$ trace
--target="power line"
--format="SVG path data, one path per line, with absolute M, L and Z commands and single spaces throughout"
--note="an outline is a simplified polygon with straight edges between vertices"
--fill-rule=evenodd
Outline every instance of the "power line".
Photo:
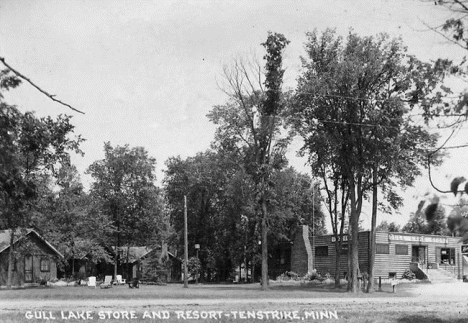
M 391 96 L 385 99 L 372 98 L 366 97 L 362 97 L 348 96 L 336 94 L 323 94 L 315 92 L 301 91 L 296 91 L 295 94 L 307 94 L 312 95 L 318 97 L 325 97 L 340 98 L 344 99 L 353 100 L 370 101 L 370 100 L 378 102 L 386 102 L 392 99 L 398 99 L 404 102 L 407 102 L 399 96 Z M 461 95 L 459 96 L 441 96 L 441 98 L 450 99 L 457 99 L 461 97 Z
M 405 127 L 403 127 L 384 125 L 376 123 L 365 123 L 353 122 L 341 121 L 329 120 L 313 118 L 309 119 L 317 122 L 337 124 L 348 125 L 362 126 L 373 127 L 377 127 L 393 129 L 397 129 L 399 130 Z M 302 122 L 306 120 L 306 118 L 292 117 L 287 117 L 285 118 L 281 118 L 282 120 L 286 119 L 299 121 Z M 426 125 L 423 127 L 430 129 L 441 129 L 441 126 L 430 126 Z M 421 126 L 420 123 L 425 121 L 423 119 L 418 121 L 414 121 L 414 126 Z M 388 117 L 387 119 L 392 120 L 398 120 L 401 118 L 392 118 Z M 420 115 L 417 114 L 413 115 L 408 116 L 423 116 L 423 114 Z M 265 116 L 268 117 L 274 117 L 272 116 Z M 468 129 L 466 128 L 459 128 L 462 129 Z M 278 117 L 280 116 L 275 116 Z

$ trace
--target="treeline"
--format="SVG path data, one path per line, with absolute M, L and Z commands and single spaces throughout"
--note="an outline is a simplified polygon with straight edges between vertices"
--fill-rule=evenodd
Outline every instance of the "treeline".
M 87 251 L 99 262 L 107 257 L 103 246 L 156 245 L 167 242 L 180 253 L 183 247 L 184 196 L 187 200 L 190 254 L 195 254 L 195 244 L 199 244 L 202 278 L 210 281 L 229 279 L 234 267 L 244 263 L 248 268 L 261 267 L 262 287 L 267 288 L 268 246 L 290 239 L 299 223 L 313 225 L 316 234 L 325 233 L 323 205 L 331 222 L 332 232 L 335 236 L 349 233 L 349 291 L 356 292 L 359 273 L 357 232 L 364 203 L 372 206 L 372 230 L 374 238 L 378 212 L 388 212 L 403 205 L 399 189 L 411 186 L 423 167 L 441 162 L 440 149 L 436 149 L 438 135 L 428 130 L 427 124 L 436 116 L 450 111 L 443 99 L 450 90 L 442 85 L 448 62 L 425 63 L 410 55 L 401 40 L 382 35 L 362 37 L 352 32 L 344 39 L 331 30 L 307 33 L 302 74 L 297 76 L 297 89 L 283 92 L 283 53 L 289 42 L 282 34 L 270 33 L 262 45 L 265 51 L 264 62 L 238 59 L 223 70 L 226 102 L 212 108 L 208 117 L 217 127 L 211 148 L 188 158 L 172 157 L 168 159 L 162 188 L 155 186 L 155 161 L 144 148 L 104 144 L 105 158 L 94 163 L 86 170 L 94 180 L 88 193 L 84 191 L 75 168 L 70 164 L 69 151 L 79 151 L 80 137 L 70 138 L 74 129 L 67 117 L 39 119 L 31 113 L 24 114 L 1 100 L 2 171 L 1 176 L 1 227 L 11 229 L 33 226 L 59 247 L 68 260 Z M 300 137 L 304 143 L 299 153 L 306 157 L 313 177 L 301 174 L 288 166 L 286 152 L 292 140 Z M 17 78 L 4 70 L 0 76 L 0 85 L 5 91 L 20 84 Z M 340 239 L 336 239 L 336 249 L 341 249 Z M 372 283 L 372 255 L 369 276 Z M 115 258 L 115 272 L 119 264 Z

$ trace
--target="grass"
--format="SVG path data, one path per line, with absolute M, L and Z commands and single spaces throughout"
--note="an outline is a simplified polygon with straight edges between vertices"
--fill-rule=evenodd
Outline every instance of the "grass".
M 168 284 L 167 286 L 141 285 L 139 289 L 130 289 L 126 286 L 115 286 L 109 289 L 89 288 L 84 286 L 68 287 L 36 287 L 20 289 L 6 290 L 7 289 L 0 290 L 0 299 L 20 300 L 45 299 L 67 300 L 82 299 L 149 299 L 189 299 L 193 298 L 214 299 L 238 299 L 277 298 L 281 292 L 281 298 L 331 298 L 338 297 L 343 298 L 392 297 L 397 297 L 408 296 L 414 285 L 400 286 L 396 294 L 392 292 L 392 288 L 388 285 L 382 285 L 382 291 L 377 291 L 372 294 L 363 293 L 353 294 L 348 293 L 345 287 L 341 288 L 335 288 L 332 286 L 310 286 L 271 284 L 269 291 L 262 291 L 258 284 L 230 285 L 189 285 L 189 288 L 183 288 L 181 284 Z
M 118 286 L 108 289 L 95 289 L 84 287 L 33 288 L 12 290 L 0 290 L 0 322 L 121 322 L 205 322 L 260 322 L 277 323 L 301 321 L 307 322 L 322 321 L 359 323 L 364 322 L 394 322 L 398 323 L 421 322 L 439 323 L 452 322 L 467 322 L 468 314 L 465 304 L 452 304 L 447 301 L 436 299 L 430 302 L 421 302 L 411 297 L 415 285 L 399 285 L 397 293 L 393 293 L 390 285 L 384 285 L 382 291 L 370 294 L 360 293 L 356 295 L 347 293 L 345 289 L 335 289 L 330 286 L 310 286 L 272 285 L 269 291 L 262 291 L 258 284 L 234 285 L 190 285 L 188 289 L 179 284 L 171 284 L 166 286 L 142 286 L 138 289 L 130 289 L 124 286 Z M 258 318 L 258 312 L 271 314 L 267 317 Z M 217 312 L 218 316 L 209 318 L 210 312 Z M 257 316 L 248 317 L 247 313 Z M 292 313 L 296 312 L 298 320 Z M 272 313 L 278 311 L 275 317 Z

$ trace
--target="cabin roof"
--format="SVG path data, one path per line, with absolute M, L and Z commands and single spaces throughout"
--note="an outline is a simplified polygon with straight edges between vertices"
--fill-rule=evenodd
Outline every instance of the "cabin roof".
M 127 247 L 123 246 L 118 248 L 122 253 L 122 260 L 129 263 L 133 263 L 145 257 L 150 253 L 157 249 L 153 249 L 146 246 L 133 246 Z M 176 257 L 170 252 L 168 252 L 168 255 L 173 258 Z M 112 248 L 115 250 L 115 247 Z
M 25 229 L 23 230 L 17 230 L 15 236 L 14 240 L 14 244 L 21 240 L 30 235 L 34 235 L 43 242 L 55 253 L 63 259 L 63 255 L 45 239 L 38 233 L 32 229 Z M 0 254 L 6 250 L 10 247 L 10 242 L 12 230 L 0 230 Z

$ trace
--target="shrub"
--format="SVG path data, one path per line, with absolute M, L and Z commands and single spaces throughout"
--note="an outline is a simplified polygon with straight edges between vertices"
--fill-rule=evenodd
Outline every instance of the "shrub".
M 303 278 L 305 280 L 321 280 L 322 278 L 320 274 L 314 269 L 313 271 L 306 274 Z
M 191 276 L 194 277 L 200 272 L 201 268 L 201 263 L 198 257 L 192 257 L 188 260 L 188 264 L 187 268 Z
M 297 273 L 290 271 L 285 273 L 289 278 L 291 278 L 293 280 L 298 280 L 299 276 Z
M 403 273 L 402 278 L 402 279 L 406 279 L 411 280 L 415 279 L 416 277 L 415 273 L 413 272 L 409 269 L 408 269 Z
M 282 274 L 278 276 L 277 276 L 276 280 L 279 281 L 285 281 L 289 280 L 289 277 L 285 274 L 287 273 L 284 273 Z

